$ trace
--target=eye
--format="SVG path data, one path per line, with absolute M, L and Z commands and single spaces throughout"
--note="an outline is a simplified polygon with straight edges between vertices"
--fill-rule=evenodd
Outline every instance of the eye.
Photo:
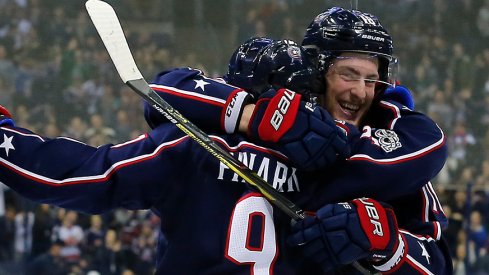
M 365 79 L 364 82 L 365 80 L 365 85 L 368 87 L 374 87 L 378 81 L 374 79 Z
M 339 73 L 340 76 L 343 80 L 348 81 L 356 81 L 360 79 L 359 76 L 353 73 L 349 72 L 343 72 Z

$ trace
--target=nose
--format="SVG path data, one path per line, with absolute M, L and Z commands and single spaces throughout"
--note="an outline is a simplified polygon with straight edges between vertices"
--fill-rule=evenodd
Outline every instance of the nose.
M 366 98 L 367 94 L 365 81 L 361 80 L 357 81 L 356 81 L 354 86 L 350 89 L 350 94 L 355 98 L 362 101 Z

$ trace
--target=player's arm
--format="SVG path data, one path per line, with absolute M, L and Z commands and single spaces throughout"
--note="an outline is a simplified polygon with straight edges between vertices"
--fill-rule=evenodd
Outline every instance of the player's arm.
M 444 243 L 425 236 L 415 235 L 406 230 L 398 228 L 396 217 L 392 209 L 387 205 L 368 198 L 361 198 L 348 202 L 333 204 L 328 204 L 320 208 L 316 213 L 297 223 L 293 226 L 293 231 L 288 240 L 289 244 L 301 250 L 304 257 L 319 264 L 324 271 L 337 270 L 356 262 L 368 269 L 373 271 L 391 274 L 450 274 L 451 267 L 450 256 Z
M 176 107 L 180 113 L 206 132 L 231 133 L 235 133 L 243 110 L 243 107 L 251 101 L 251 95 L 244 91 L 244 90 L 215 79 L 208 78 L 199 70 L 188 68 L 177 68 L 172 70 L 159 73 L 155 78 L 150 85 L 153 89 L 171 105 Z M 153 128 L 167 121 L 164 116 L 145 102 L 145 118 L 149 125 Z
M 118 207 L 122 207 L 130 209 L 145 209 L 151 207 L 153 202 L 158 198 L 163 198 L 167 193 L 168 183 L 177 178 L 175 166 L 182 160 L 171 153 L 175 150 L 185 150 L 185 140 L 179 139 L 178 130 L 156 129 L 150 133 L 128 142 L 116 145 L 105 145 L 96 148 L 72 139 L 60 137 L 56 138 L 43 137 L 24 129 L 16 127 L 7 119 L 0 119 L 0 181 L 27 198 L 40 203 L 52 204 L 62 207 L 89 213 L 99 213 Z
M 313 170 L 328 166 L 338 158 L 345 158 L 349 153 L 349 149 L 343 129 L 337 127 L 335 122 L 327 111 L 302 100 L 301 95 L 285 89 L 276 91 L 272 89 L 262 95 L 256 100 L 256 104 L 249 104 L 251 97 L 241 89 L 204 77 L 200 71 L 186 68 L 160 73 L 151 87 L 186 117 L 204 130 L 224 133 L 235 133 L 245 125 L 246 130 L 241 131 L 255 141 L 258 141 L 271 148 L 285 153 L 294 165 L 305 170 Z M 145 105 L 145 117 L 149 124 L 153 127 L 167 121 L 164 117 L 150 106 Z
M 358 135 L 350 135 L 349 141 L 352 152 L 351 157 L 345 162 L 336 168 L 338 173 L 333 178 L 329 178 L 329 184 L 335 189 L 337 196 L 344 199 L 351 195 L 361 196 L 366 195 L 385 200 L 390 200 L 418 190 L 437 175 L 445 163 L 447 156 L 447 147 L 444 134 L 437 124 L 423 114 L 413 111 L 394 101 L 381 101 L 379 113 L 384 119 L 379 128 L 364 127 L 362 133 Z
M 315 106 L 313 111 L 303 103 L 296 105 L 299 107 L 287 109 L 284 116 L 295 123 L 281 123 L 277 131 L 271 127 L 271 122 L 276 112 L 282 115 L 279 103 L 274 105 L 269 102 L 279 102 L 284 94 L 266 95 L 255 104 L 246 104 L 247 100 L 233 100 L 232 93 L 238 91 L 235 95 L 242 95 L 243 91 L 232 86 L 203 77 L 200 71 L 184 68 L 160 74 L 152 86 L 162 96 L 198 125 L 206 128 L 229 133 L 238 128 L 252 138 L 267 143 L 286 154 L 297 167 L 308 169 L 323 169 L 335 160 L 334 156 L 345 147 L 340 144 L 342 134 L 336 127 L 331 127 L 332 119 L 323 108 Z M 349 136 L 347 150 L 351 147 L 353 154 L 345 165 L 341 164 L 338 170 L 341 176 L 328 179 L 339 184 L 331 184 L 335 191 L 327 194 L 340 194 L 340 198 L 347 199 L 364 195 L 373 196 L 382 193 L 380 198 L 388 200 L 395 196 L 411 193 L 421 187 L 436 175 L 443 166 L 447 152 L 443 133 L 434 122 L 422 114 L 413 111 L 403 106 L 415 107 L 408 89 L 400 90 L 396 88 L 387 94 L 379 106 L 382 128 L 365 128 L 361 135 L 355 127 L 343 125 Z M 146 117 L 163 119 L 161 114 L 147 107 Z M 229 120 L 226 113 L 237 114 L 230 116 L 236 119 Z M 325 131 L 319 134 L 315 129 L 321 129 Z M 327 145 L 340 143 L 337 147 Z
M 327 167 L 323 167 L 325 177 L 331 190 L 317 195 L 326 197 L 322 201 L 331 201 L 346 200 L 362 196 L 369 196 L 384 200 L 391 200 L 418 190 L 435 177 L 442 168 L 447 158 L 447 148 L 443 131 L 430 118 L 423 114 L 412 110 L 415 106 L 410 93 L 406 88 L 398 86 L 396 89 L 390 90 L 378 104 L 374 110 L 376 125 L 363 127 L 363 132 L 359 132 L 357 128 L 348 124 L 336 124 L 343 127 L 348 134 L 348 144 L 352 154 L 345 162 L 341 162 L 331 168 L 335 173 L 330 173 Z M 300 156 L 305 149 L 301 147 L 296 147 L 288 151 L 282 150 L 288 156 Z M 301 124 L 292 126 L 290 131 L 294 132 Z M 242 117 L 247 117 L 246 112 Z M 249 128 L 248 124 L 243 128 Z

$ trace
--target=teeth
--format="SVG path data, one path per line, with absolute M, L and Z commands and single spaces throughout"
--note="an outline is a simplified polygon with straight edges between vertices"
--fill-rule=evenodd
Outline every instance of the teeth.
M 360 109 L 361 108 L 357 105 L 346 103 L 341 103 L 340 106 L 344 108 L 352 111 L 356 111 Z

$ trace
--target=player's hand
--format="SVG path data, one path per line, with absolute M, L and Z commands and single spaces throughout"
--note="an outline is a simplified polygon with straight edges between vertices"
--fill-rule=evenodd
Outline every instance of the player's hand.
M 261 95 L 255 106 L 248 125 L 248 136 L 269 143 L 270 147 L 283 153 L 299 168 L 305 170 L 315 170 L 326 167 L 334 162 L 339 158 L 346 158 L 349 154 L 349 147 L 347 141 L 346 133 L 342 128 L 337 126 L 335 122 L 328 112 L 322 108 L 301 100 L 301 95 L 285 89 L 281 89 L 277 91 L 271 90 Z
M 386 89 L 382 97 L 382 99 L 390 99 L 402 104 L 407 107 L 411 110 L 414 110 L 415 105 L 414 100 L 412 94 L 408 88 L 404 86 L 400 85 L 398 85 L 394 87 L 390 86 Z
M 362 198 L 345 203 L 329 204 L 318 210 L 315 217 L 309 216 L 295 224 L 292 229 L 293 233 L 288 238 L 288 244 L 295 246 L 300 246 L 305 257 L 319 263 L 325 271 L 334 270 L 343 265 L 351 264 L 355 261 L 364 259 L 378 262 L 388 259 L 396 250 L 401 239 L 398 230 L 396 218 L 392 209 L 372 199 Z
M 0 126 L 15 126 L 13 119 L 12 121 L 12 116 L 8 110 L 4 107 L 1 104 L 0 107 Z

